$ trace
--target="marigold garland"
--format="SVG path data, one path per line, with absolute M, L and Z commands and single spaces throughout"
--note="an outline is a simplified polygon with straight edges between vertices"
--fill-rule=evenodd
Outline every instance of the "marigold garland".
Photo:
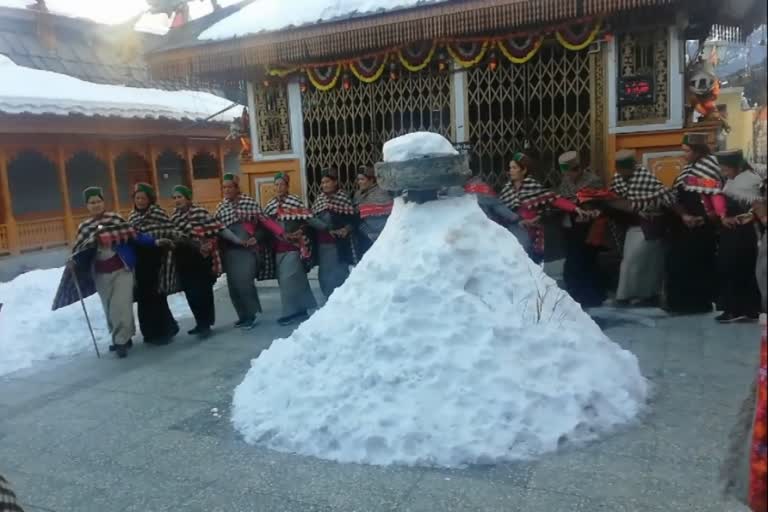
M 268 75 L 274 77 L 283 78 L 299 71 L 299 67 L 266 67 L 266 71 Z
M 496 44 L 504 56 L 511 62 L 515 64 L 524 64 L 533 58 L 539 50 L 543 42 L 544 38 L 539 35 L 532 35 L 527 37 L 525 44 L 521 45 L 517 43 L 516 38 L 509 38 L 498 40 Z
M 342 64 L 332 64 L 326 66 L 310 67 L 306 69 L 307 76 L 314 87 L 321 92 L 329 91 L 335 87 L 342 72 Z
M 601 24 L 598 20 L 590 32 L 586 24 L 582 33 L 577 33 L 573 31 L 571 27 L 567 27 L 557 30 L 555 33 L 556 38 L 561 45 L 567 49 L 573 51 L 579 51 L 585 49 L 595 41 L 601 29 Z
M 411 72 L 418 72 L 424 69 L 432 60 L 438 44 L 431 42 L 420 42 L 418 48 L 414 45 L 408 45 L 397 50 L 397 54 L 400 61 L 404 68 Z M 413 53 L 412 49 L 418 50 Z
M 489 47 L 489 41 L 480 42 L 476 41 L 471 42 L 450 42 L 446 44 L 446 48 L 453 59 L 460 65 L 465 68 L 470 68 L 481 62 L 484 58 Z M 462 48 L 462 45 L 472 45 L 468 48 Z
M 386 53 L 375 56 L 354 60 L 349 63 L 349 67 L 354 76 L 359 80 L 365 83 L 372 83 L 378 80 L 384 72 L 386 67 L 387 57 Z

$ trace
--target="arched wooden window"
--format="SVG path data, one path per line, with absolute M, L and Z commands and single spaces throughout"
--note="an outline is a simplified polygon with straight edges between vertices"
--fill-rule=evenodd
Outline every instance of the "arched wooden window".
M 219 161 L 211 154 L 206 152 L 199 152 L 193 158 L 193 175 L 195 180 L 218 179 L 220 175 Z
M 171 198 L 173 194 L 173 188 L 178 185 L 190 186 L 186 169 L 186 161 L 174 151 L 167 149 L 158 156 L 156 162 L 158 177 L 158 194 L 160 198 Z
M 73 211 L 84 210 L 85 206 L 83 201 L 82 192 L 86 187 L 93 186 L 101 187 L 104 191 L 104 196 L 108 210 L 114 208 L 112 197 L 110 180 L 108 167 L 106 163 L 90 152 L 84 151 L 79 151 L 73 155 L 66 163 L 66 168 L 70 202 Z
M 49 215 L 60 215 L 63 209 L 63 202 L 56 165 L 40 152 L 32 150 L 26 150 L 19 153 L 8 164 L 8 177 L 12 199 L 13 212 L 16 219 L 29 218 L 43 218 Z
M 133 152 L 124 152 L 115 159 L 115 170 L 118 189 L 118 193 L 121 206 L 125 207 L 133 204 L 132 198 L 134 186 L 141 182 L 152 183 L 151 169 L 146 159 L 142 156 Z

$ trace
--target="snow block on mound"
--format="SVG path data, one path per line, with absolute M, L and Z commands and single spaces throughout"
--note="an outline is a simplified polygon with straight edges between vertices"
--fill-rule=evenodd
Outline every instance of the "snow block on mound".
M 232 422 L 248 441 L 274 449 L 344 462 L 379 464 L 432 465 L 450 467 L 528 458 L 557 449 L 563 442 L 584 442 L 632 420 L 643 407 L 648 388 L 635 356 L 612 342 L 572 299 L 533 263 L 513 236 L 485 216 L 472 195 L 418 205 L 396 200 L 393 213 L 380 237 L 346 281 L 315 314 L 286 339 L 277 340 L 252 363 L 252 368 L 235 391 Z

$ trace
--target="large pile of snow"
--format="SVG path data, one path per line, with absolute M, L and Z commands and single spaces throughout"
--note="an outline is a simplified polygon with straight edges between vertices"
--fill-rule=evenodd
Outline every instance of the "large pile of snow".
M 443 2 L 447 0 L 294 0 L 288 8 L 279 0 L 256 0 L 237 12 L 212 25 L 198 36 L 198 40 L 217 40 L 235 38 L 267 31 L 271 31 L 355 16 L 360 16 L 413 7 L 422 4 Z
M 642 410 L 648 388 L 635 356 L 609 340 L 579 306 L 533 263 L 513 236 L 485 216 L 471 195 L 417 205 L 398 200 L 381 236 L 347 280 L 315 314 L 286 339 L 278 340 L 258 357 L 234 394 L 233 423 L 248 441 L 279 450 L 339 461 L 378 464 L 436 465 L 449 467 L 526 458 L 557 449 L 562 442 L 585 442 L 630 421 Z
M 37 270 L 20 275 L 12 281 L 0 284 L 0 301 L 3 305 L 0 315 L 0 376 L 31 366 L 36 361 L 73 355 L 93 350 L 91 337 L 84 316 L 81 305 L 77 303 L 53 312 L 51 306 L 63 269 Z M 100 348 L 104 353 L 111 342 L 104 313 L 97 294 L 85 299 L 86 305 Z M 192 316 L 183 294 L 177 294 L 169 297 L 169 306 L 177 319 Z
M 7 57 L 0 54 L 0 112 L 12 114 L 46 114 L 61 115 L 80 114 L 88 116 L 113 116 L 117 117 L 186 120 L 197 120 L 206 119 L 231 106 L 232 102 L 209 93 L 190 91 L 171 91 L 87 82 L 67 75 L 19 66 Z M 240 109 L 232 108 L 210 120 L 222 122 L 230 121 L 239 114 Z
M 439 134 L 430 132 L 417 132 L 398 137 L 390 140 L 385 143 L 383 147 L 383 157 L 386 162 L 399 162 L 426 157 L 435 156 L 457 155 L 458 151 L 454 147 L 449 141 Z

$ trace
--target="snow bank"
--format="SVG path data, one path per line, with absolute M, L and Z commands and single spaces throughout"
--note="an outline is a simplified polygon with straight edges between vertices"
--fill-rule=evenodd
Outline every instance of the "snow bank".
M 557 449 L 564 442 L 584 442 L 632 420 L 642 409 L 648 388 L 634 355 L 610 341 L 584 311 L 530 260 L 512 234 L 486 218 L 472 195 L 415 205 L 396 200 L 394 210 L 380 238 L 329 301 L 287 339 L 277 340 L 252 363 L 252 368 L 235 391 L 232 422 L 248 441 L 274 449 L 344 462 L 455 467 L 472 463 L 491 463 L 530 457 Z
M 417 132 L 404 135 L 390 140 L 385 143 L 383 147 L 383 157 L 385 162 L 401 162 L 414 159 L 432 156 L 457 155 L 458 153 L 451 143 L 440 134 L 428 132 Z
M 271 31 L 341 18 L 374 14 L 380 12 L 412 7 L 422 4 L 439 3 L 446 0 L 294 0 L 288 8 L 280 0 L 258 0 L 209 27 L 198 36 L 198 40 L 214 40 L 235 38 L 266 31 Z
M 90 116 L 113 116 L 117 117 L 186 120 L 197 120 L 206 119 L 232 105 L 231 101 L 208 93 L 192 91 L 172 91 L 92 83 L 63 74 L 29 68 L 17 65 L 7 57 L 0 54 L 0 112 L 15 114 L 25 113 L 62 115 L 79 114 Z M 212 121 L 227 122 L 239 115 L 241 109 L 233 108 L 213 118 Z
M 93 350 L 91 337 L 79 303 L 51 312 L 51 306 L 63 269 L 38 270 L 26 273 L 7 283 L 0 283 L 0 301 L 3 305 L 0 315 L 0 375 L 29 367 L 36 361 L 73 355 Z M 101 304 L 97 294 L 86 299 L 86 305 L 101 351 L 105 352 L 111 342 Z M 168 298 L 173 315 L 178 319 L 192 316 L 183 294 L 177 294 Z

